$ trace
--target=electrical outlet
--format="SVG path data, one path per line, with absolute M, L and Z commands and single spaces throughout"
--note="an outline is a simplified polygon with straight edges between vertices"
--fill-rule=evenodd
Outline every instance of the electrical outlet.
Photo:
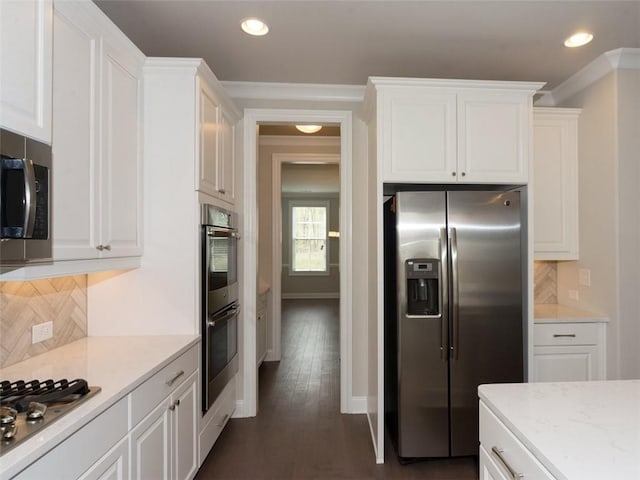
M 580 285 L 590 287 L 591 285 L 591 280 L 590 276 L 591 272 L 590 269 L 586 269 L 582 268 L 583 269 L 579 269 L 579 283 Z
M 53 325 L 52 320 L 44 323 L 39 324 L 32 327 L 32 344 L 38 343 L 53 337 Z
M 579 300 L 579 294 L 578 290 L 570 290 L 569 289 L 568 294 L 569 299 L 574 300 Z

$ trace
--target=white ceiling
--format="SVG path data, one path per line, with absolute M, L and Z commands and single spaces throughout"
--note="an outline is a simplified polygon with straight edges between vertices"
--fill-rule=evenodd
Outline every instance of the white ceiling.
M 220 80 L 235 81 L 349 84 L 364 85 L 368 76 L 390 76 L 537 81 L 549 82 L 544 89 L 551 89 L 606 51 L 624 47 L 640 48 L 640 0 L 619 1 L 551 0 L 470 1 L 390 0 L 367 1 L 309 0 L 294 1 L 142 0 L 93 0 L 147 56 L 203 57 Z M 271 31 L 265 38 L 249 37 L 239 29 L 240 20 L 249 16 L 259 16 L 269 24 Z M 588 29 L 596 35 L 593 43 L 578 49 L 568 49 L 562 45 L 564 38 L 578 29 Z

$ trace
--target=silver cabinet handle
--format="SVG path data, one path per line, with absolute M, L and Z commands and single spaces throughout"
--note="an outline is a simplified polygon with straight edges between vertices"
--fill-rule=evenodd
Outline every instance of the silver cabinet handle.
M 224 189 L 218 189 L 218 192 L 222 194 L 225 194 L 226 192 L 226 190 Z
M 173 377 L 165 382 L 167 386 L 172 386 L 175 381 L 183 375 L 184 375 L 185 372 L 182 370 L 178 371 Z
M 229 414 L 225 414 L 223 418 L 220 423 L 219 423 L 215 426 L 222 428 L 224 425 L 226 421 L 229 417 Z
M 101 245 L 97 245 L 96 248 L 98 251 L 102 251 L 104 250 L 104 246 L 100 244 Z
M 462 172 L 461 175 L 462 177 L 466 176 L 466 172 Z
M 111 246 L 109 245 L 104 245 L 104 250 L 111 251 Z
M 556 338 L 575 338 L 576 336 L 576 334 L 553 334 L 553 337 Z
M 169 406 L 169 410 L 171 411 L 173 411 L 180 405 L 180 401 L 178 398 L 174 403 Z
M 512 468 L 503 456 L 504 450 L 494 445 L 491 450 L 494 455 L 498 458 L 513 480 L 517 480 L 523 478 L 524 478 L 524 474 L 518 473 Z
M 456 176 L 456 172 L 454 170 L 452 173 L 452 176 L 456 177 L 454 176 Z

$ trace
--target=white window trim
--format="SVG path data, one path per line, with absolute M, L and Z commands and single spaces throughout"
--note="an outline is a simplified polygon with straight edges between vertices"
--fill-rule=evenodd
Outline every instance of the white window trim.
M 328 233 L 330 229 L 330 200 L 288 200 L 289 230 L 288 234 L 289 240 L 289 257 L 290 261 L 288 267 L 288 276 L 329 276 L 331 273 L 329 238 Z M 293 219 L 292 211 L 294 207 L 324 207 L 326 210 L 325 235 L 325 259 L 325 270 L 311 271 L 293 271 L 294 259 L 294 243 L 292 223 Z

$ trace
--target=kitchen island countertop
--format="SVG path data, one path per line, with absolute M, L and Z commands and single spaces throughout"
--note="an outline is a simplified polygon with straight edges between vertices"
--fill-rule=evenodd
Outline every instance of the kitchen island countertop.
M 101 386 L 101 391 L 75 408 L 29 439 L 0 457 L 0 478 L 10 478 L 53 448 L 118 401 L 177 357 L 199 342 L 200 336 L 185 335 L 175 336 L 87 337 L 0 370 L 0 379 L 13 381 L 37 379 L 84 378 L 92 386 Z
M 505 384 L 482 385 L 478 388 L 480 398 L 546 468 L 560 480 L 640 479 L 640 380 L 620 381 Z

